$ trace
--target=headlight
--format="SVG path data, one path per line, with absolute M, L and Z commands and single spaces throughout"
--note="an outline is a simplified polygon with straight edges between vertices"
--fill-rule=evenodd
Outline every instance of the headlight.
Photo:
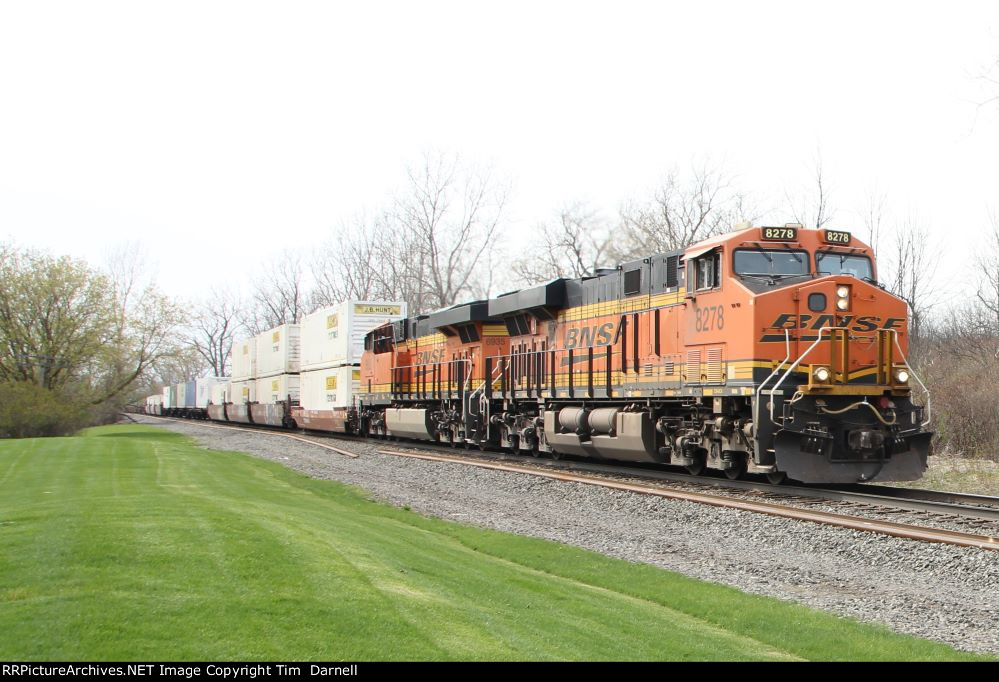
M 905 368 L 900 368 L 895 370 L 895 378 L 897 382 L 903 384 L 908 382 L 909 378 L 909 373 Z
M 839 298 L 837 301 L 837 308 L 840 310 L 847 310 L 849 304 L 847 298 Z
M 813 370 L 813 376 L 816 380 L 820 382 L 824 382 L 828 381 L 830 377 L 830 373 L 827 367 L 819 367 Z
M 841 286 L 837 288 L 837 296 L 841 298 L 847 298 L 849 295 L 849 288 L 846 286 Z

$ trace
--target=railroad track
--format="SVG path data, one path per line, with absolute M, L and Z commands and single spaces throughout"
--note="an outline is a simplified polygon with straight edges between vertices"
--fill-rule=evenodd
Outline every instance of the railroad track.
M 737 509 L 898 537 L 999 551 L 999 536 L 982 534 L 806 508 L 810 505 L 836 503 L 861 509 L 899 510 L 916 514 L 983 524 L 999 523 L 999 498 L 986 496 L 884 486 L 840 486 L 833 488 L 779 485 L 749 480 L 729 480 L 647 468 L 562 459 L 558 460 L 536 459 L 485 451 L 462 451 L 459 457 L 453 448 L 423 444 L 390 442 L 399 449 L 390 449 L 388 441 L 362 441 L 330 434 L 304 436 L 279 430 L 247 426 L 236 426 L 162 417 L 166 420 L 212 428 L 247 431 L 305 442 L 350 458 L 359 458 L 358 453 L 329 445 L 329 440 L 378 448 L 380 454 L 416 459 L 445 462 L 587 484 L 637 493 Z M 763 499 L 748 499 L 703 491 L 711 488 L 732 490 L 753 494 Z M 676 488 L 677 483 L 689 489 Z

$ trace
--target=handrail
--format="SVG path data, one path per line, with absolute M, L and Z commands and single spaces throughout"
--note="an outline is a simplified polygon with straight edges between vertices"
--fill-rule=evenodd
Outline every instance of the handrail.
M 774 413 L 774 401 L 772 397 L 775 392 L 787 378 L 790 374 L 801 362 L 822 340 L 823 332 L 827 331 L 831 331 L 834 327 L 823 327 L 818 330 L 818 336 L 809 348 L 796 360 L 787 369 L 771 390 L 770 413 L 771 422 L 775 422 Z
M 786 356 L 773 370 L 760 385 L 757 390 L 755 422 L 758 429 L 759 421 L 759 410 L 761 395 L 764 387 L 781 369 L 790 359 L 791 352 L 790 347 L 789 330 L 785 329 Z M 773 393 L 771 390 L 771 406 L 773 402 Z
M 774 414 L 774 405 L 773 394 L 778 389 L 791 373 L 801 362 L 822 340 L 823 332 L 832 331 L 836 327 L 823 327 L 818 330 L 818 337 L 809 347 L 784 373 L 771 390 L 770 413 L 771 421 L 775 421 Z M 897 349 L 904 365 L 919 384 L 923 390 L 926 398 L 927 418 L 921 425 L 923 427 L 927 426 L 932 418 L 931 398 L 928 389 L 912 368 L 901 348 L 898 338 L 898 330 L 890 329 Z M 848 368 L 844 368 L 845 373 Z
M 912 368 L 901 348 L 898 338 L 898 330 L 891 329 L 895 343 L 897 349 L 905 367 L 909 370 L 911 376 L 915 378 L 924 392 L 926 403 L 927 419 L 921 423 L 921 427 L 925 427 L 930 423 L 932 418 L 931 401 L 930 393 L 925 385 Z

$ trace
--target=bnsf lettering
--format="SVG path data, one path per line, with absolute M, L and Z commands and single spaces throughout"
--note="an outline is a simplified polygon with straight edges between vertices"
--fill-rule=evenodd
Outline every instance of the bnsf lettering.
M 887 318 L 882 322 L 882 318 L 878 316 L 835 316 L 826 314 L 815 316 L 807 314 L 798 315 L 790 313 L 785 313 L 778 316 L 771 325 L 772 329 L 793 331 L 806 329 L 816 331 L 824 327 L 846 327 L 855 332 L 872 332 L 879 328 L 884 329 L 900 329 L 904 326 L 905 318 Z M 769 341 L 783 340 L 783 335 L 765 335 L 763 340 Z
M 567 329 L 564 346 L 566 349 L 583 348 L 594 346 L 605 346 L 610 345 L 613 339 L 616 326 L 615 322 L 607 322 L 600 325 L 594 325 L 585 327 L 571 328 Z
M 416 358 L 416 364 L 429 364 L 441 362 L 444 360 L 445 350 L 442 348 L 423 351 L 418 351 Z

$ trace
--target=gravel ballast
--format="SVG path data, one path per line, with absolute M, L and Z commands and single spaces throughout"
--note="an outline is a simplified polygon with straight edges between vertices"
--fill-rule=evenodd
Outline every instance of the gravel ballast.
M 360 486 L 382 500 L 431 516 L 565 543 L 626 560 L 652 564 L 693 577 L 724 584 L 752 593 L 790 600 L 841 615 L 888 626 L 896 631 L 945 642 L 963 650 L 999 654 L 999 552 L 927 543 L 602 488 L 456 464 L 415 460 L 377 454 L 374 444 L 337 440 L 329 443 L 362 455 L 354 460 L 310 444 L 270 434 L 138 416 L 137 420 L 189 435 L 206 448 L 244 452 L 283 464 L 306 475 Z

